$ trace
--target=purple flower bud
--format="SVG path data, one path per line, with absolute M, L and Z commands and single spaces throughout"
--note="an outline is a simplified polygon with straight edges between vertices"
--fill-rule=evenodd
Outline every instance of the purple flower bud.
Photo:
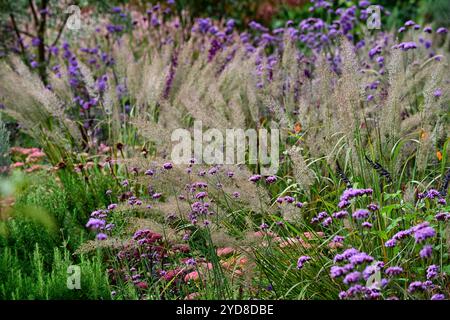
M 352 217 L 358 220 L 364 219 L 368 218 L 369 214 L 370 214 L 368 210 L 364 209 L 360 209 L 356 211 L 352 214 Z
M 261 175 L 254 175 L 250 177 L 249 180 L 250 181 L 255 183 L 261 179 Z
M 31 42 L 32 44 L 32 46 L 36 47 L 40 45 L 41 41 L 39 38 L 33 38 Z
M 369 222 L 366 221 L 362 223 L 361 226 L 365 228 L 369 228 L 368 229 L 372 228 L 372 224 Z
M 271 184 L 275 182 L 277 179 L 275 176 L 270 176 L 266 178 L 266 182 L 267 184 Z
M 304 263 L 305 263 L 311 259 L 311 257 L 307 256 L 302 256 L 298 259 L 297 264 L 297 269 L 299 269 L 299 270 L 303 268 Z
M 98 233 L 100 234 L 97 234 L 96 239 L 102 241 L 102 240 L 106 240 L 108 238 L 106 234 L 102 233 Z
M 163 163 L 163 168 L 167 170 L 169 170 L 173 168 L 173 167 L 172 163 L 165 163 L 164 165 Z
M 427 279 L 429 280 L 437 277 L 438 276 L 439 268 L 437 265 L 430 265 L 427 269 Z
M 394 266 L 387 268 L 385 271 L 386 274 L 390 276 L 398 275 L 402 273 L 403 272 L 403 268 L 402 268 L 398 266 Z
M 266 223 L 262 223 L 260 226 L 260 229 L 263 230 L 267 230 L 269 227 Z
M 206 197 L 207 197 L 207 192 L 202 191 L 202 192 L 197 193 L 195 196 L 196 199 L 202 199 Z
M 435 90 L 433 94 L 434 96 L 435 97 L 441 97 L 442 95 L 442 90 L 438 88 L 438 89 Z
M 117 204 L 111 204 L 108 206 L 108 210 L 115 210 L 113 209 L 117 208 Z

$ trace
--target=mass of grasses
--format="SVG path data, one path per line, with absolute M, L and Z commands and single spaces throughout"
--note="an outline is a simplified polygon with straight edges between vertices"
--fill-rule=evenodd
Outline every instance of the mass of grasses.
M 401 21 L 395 29 L 383 25 L 390 11 L 381 6 L 382 29 L 367 28 L 370 1 L 310 1 L 307 17 L 272 28 L 253 20 L 244 26 L 241 21 L 192 16 L 192 8 L 179 1 L 112 7 L 97 15 L 87 6 L 77 17 L 57 14 L 66 4 L 30 0 L 31 22 L 17 18 L 14 7 L 3 27 L 20 36 L 2 39 L 0 70 L 0 299 L 143 299 L 147 300 L 214 299 L 424 299 L 441 300 L 450 298 L 450 238 L 448 192 L 450 177 L 449 67 L 450 41 L 447 28 L 429 21 Z M 186 164 L 176 164 L 171 157 L 174 144 L 172 133 L 179 128 L 194 133 L 194 121 L 201 121 L 205 130 L 250 129 L 280 131 L 278 172 L 264 176 L 263 163 L 206 164 L 194 157 Z M 74 17 L 81 20 L 81 28 L 68 28 Z M 247 161 L 251 156 L 249 148 L 242 150 Z

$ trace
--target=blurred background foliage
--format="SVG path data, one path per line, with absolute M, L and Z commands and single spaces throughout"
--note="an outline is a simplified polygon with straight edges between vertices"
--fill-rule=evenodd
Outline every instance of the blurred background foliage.
M 312 4 L 309 0 L 176 0 L 177 9 L 186 9 L 192 17 L 209 17 L 218 19 L 234 18 L 238 27 L 243 27 L 253 20 L 275 27 L 279 27 L 289 20 L 296 22 L 311 15 L 308 11 Z M 378 0 L 371 3 L 381 5 L 391 13 L 387 20 L 387 29 L 396 28 L 406 20 L 412 19 L 419 23 L 433 23 L 440 26 L 450 26 L 450 1 L 446 0 Z M 164 5 L 164 0 L 154 0 L 150 1 L 140 0 L 126 1 L 122 0 L 108 1 L 103 0 L 97 1 L 79 0 L 77 1 L 66 1 L 66 5 L 75 4 L 85 10 L 95 8 L 94 12 L 98 14 L 104 13 L 114 6 L 121 5 L 126 5 L 144 9 L 150 5 L 160 3 Z M 14 1 L 0 0 L 0 16 L 1 20 L 8 19 L 8 15 L 12 12 L 17 15 L 24 15 L 28 19 L 27 10 L 30 2 L 25 0 Z M 336 0 L 330 1 L 336 6 L 343 4 L 347 6 L 357 5 L 359 1 Z M 48 0 L 48 7 L 59 7 L 63 1 Z M 41 1 L 35 1 L 37 7 Z

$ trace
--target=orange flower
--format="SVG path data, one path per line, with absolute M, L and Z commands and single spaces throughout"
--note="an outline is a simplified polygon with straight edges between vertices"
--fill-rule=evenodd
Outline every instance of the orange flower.
M 298 121 L 294 126 L 294 131 L 297 135 L 302 129 L 302 127 L 300 123 Z
M 442 153 L 438 150 L 436 153 L 436 155 L 439 161 L 443 160 L 442 159 Z
M 428 137 L 428 133 L 422 128 L 420 134 L 420 139 L 424 140 L 425 139 Z

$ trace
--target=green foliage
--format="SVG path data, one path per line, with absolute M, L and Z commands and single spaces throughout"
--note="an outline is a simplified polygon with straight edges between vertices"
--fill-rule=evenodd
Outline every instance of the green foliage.
M 39 245 L 41 256 L 45 265 L 49 266 L 52 260 L 54 248 L 64 244 L 74 252 L 87 236 L 85 225 L 90 213 L 99 207 L 103 207 L 108 203 L 105 192 L 112 184 L 111 179 L 93 171 L 88 183 L 78 175 L 61 173 L 61 182 L 57 182 L 54 178 L 48 179 L 48 174 L 37 173 L 28 179 L 16 173 L 9 179 L 2 182 L 3 195 L 16 195 L 15 204 L 10 213 L 11 219 L 1 222 L 2 232 L 0 236 L 0 248 L 14 248 L 17 258 L 24 259 L 34 250 L 34 245 Z
M 25 220 L 28 222 L 23 222 L 31 228 L 35 223 L 21 213 L 31 208 L 46 213 L 51 221 L 53 221 L 54 227 L 49 229 L 47 224 L 47 231 L 42 234 L 52 234 L 51 238 L 56 238 L 59 242 L 63 241 L 67 241 L 70 248 L 76 249 L 86 234 L 85 225 L 90 213 L 99 207 L 104 207 L 109 201 L 104 193 L 113 183 L 111 178 L 93 170 L 87 180 L 80 176 L 62 171 L 60 174 L 60 183 L 53 179 L 48 179 L 47 174 L 37 174 L 33 176 L 33 181 L 18 197 L 16 201 L 15 208 L 16 213 L 15 217 L 17 221 Z M 29 236 L 28 241 L 35 238 Z M 35 227 L 41 229 L 41 227 Z
M 47 267 L 51 262 L 54 248 L 60 244 L 58 234 L 44 225 L 33 220 L 22 216 L 18 216 L 8 220 L 4 226 L 7 228 L 6 237 L 0 238 L 0 250 L 6 250 L 9 248 L 14 248 L 16 256 L 22 261 L 26 261 L 31 251 L 32 253 L 36 244 L 41 248 L 40 253 L 44 263 Z M 31 266 L 28 264 L 24 264 L 23 269 L 30 271 Z M 38 213 L 42 214 L 43 212 Z
M 110 294 L 108 281 L 103 264 L 98 256 L 88 259 L 87 257 L 81 256 L 77 262 L 72 258 L 70 252 L 66 249 L 59 249 L 55 248 L 53 252 L 51 265 L 45 267 L 44 258 L 37 244 L 34 249 L 28 253 L 27 260 L 22 260 L 11 248 L 4 248 L 0 249 L 0 273 L 2 281 L 0 283 L 0 300 L 8 299 L 12 300 L 25 299 L 110 299 Z M 81 289 L 67 289 L 68 267 L 72 265 L 76 265 L 80 267 L 81 273 Z M 23 269 L 28 264 L 29 268 Z
M 110 203 L 110 198 L 104 193 L 115 185 L 114 177 L 105 174 L 100 170 L 94 168 L 88 171 L 84 171 L 84 175 L 73 174 L 73 172 L 62 170 L 59 173 L 59 178 L 64 188 L 67 199 L 68 210 L 72 212 L 77 222 L 84 225 L 90 213 L 98 208 L 103 207 Z
M 422 1 L 419 11 L 423 17 L 426 22 L 432 22 L 435 27 L 450 26 L 450 2 L 446 0 L 435 0 L 431 1 Z

